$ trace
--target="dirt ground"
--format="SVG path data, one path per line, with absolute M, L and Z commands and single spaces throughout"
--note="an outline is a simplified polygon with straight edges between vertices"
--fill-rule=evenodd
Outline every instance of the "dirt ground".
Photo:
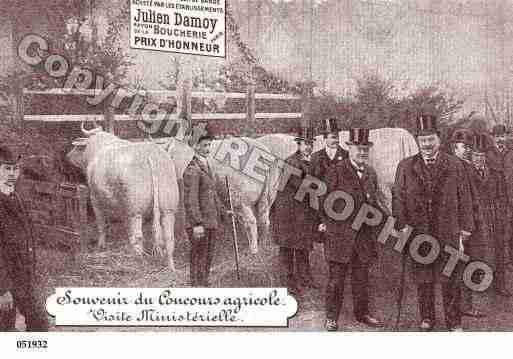
M 73 286 L 150 287 L 188 287 L 188 264 L 189 248 L 188 241 L 182 237 L 177 238 L 175 257 L 177 272 L 171 272 L 167 267 L 164 259 L 149 256 L 135 257 L 127 246 L 127 237 L 122 225 L 118 223 L 112 226 L 107 250 L 99 251 L 92 244 L 88 251 L 73 256 L 68 252 L 46 248 L 40 248 L 38 267 L 45 297 L 51 294 L 56 287 Z M 249 253 L 247 240 L 239 226 L 239 244 L 241 259 L 241 282 L 236 280 L 232 236 L 227 225 L 226 230 L 222 232 L 216 245 L 211 285 L 215 287 L 267 287 L 278 286 L 278 248 L 273 244 L 260 244 L 260 251 L 255 256 Z M 105 327 L 92 328 L 52 327 L 52 331 L 217 331 L 277 330 L 282 331 L 323 331 L 325 317 L 324 310 L 324 293 L 327 280 L 327 267 L 324 258 L 322 244 L 316 243 L 310 258 L 314 279 L 321 289 L 308 289 L 298 299 L 299 309 L 296 315 L 289 320 L 289 328 L 260 328 L 256 329 L 216 328 L 187 328 L 173 327 L 149 328 L 125 327 L 121 328 Z M 397 302 L 401 271 L 401 257 L 390 248 L 379 245 L 379 260 L 372 266 L 371 281 L 371 306 L 373 314 L 384 322 L 383 331 L 393 331 L 397 314 Z M 463 326 L 466 331 L 513 331 L 513 299 L 494 296 L 493 291 L 476 298 L 479 308 L 488 312 L 487 318 L 473 319 L 464 317 Z M 416 292 L 408 274 L 407 277 L 399 331 L 416 331 L 419 321 L 416 302 Z M 346 280 L 345 300 L 339 323 L 340 331 L 367 331 L 374 330 L 355 322 L 352 312 L 351 287 Z M 441 296 L 437 289 L 437 330 L 444 330 Z M 511 290 L 512 267 L 508 267 L 508 281 Z M 23 330 L 23 317 L 18 317 L 18 328 Z M 96 236 L 93 223 L 91 229 L 91 241 Z M 150 236 L 145 228 L 145 236 Z

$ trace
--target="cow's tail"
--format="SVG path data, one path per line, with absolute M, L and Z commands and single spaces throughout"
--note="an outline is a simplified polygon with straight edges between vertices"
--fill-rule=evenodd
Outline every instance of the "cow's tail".
M 153 220 L 152 225 L 155 247 L 158 250 L 162 248 L 162 235 L 160 222 L 159 193 L 159 172 L 156 167 L 157 165 L 153 159 L 149 155 L 148 159 L 150 171 L 150 175 L 152 180 L 153 208 Z

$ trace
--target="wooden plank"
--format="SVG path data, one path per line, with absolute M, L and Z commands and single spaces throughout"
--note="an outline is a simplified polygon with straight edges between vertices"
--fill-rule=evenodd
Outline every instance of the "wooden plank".
M 52 122 L 97 122 L 104 121 L 104 115 L 100 114 L 92 115 L 91 114 L 85 115 L 48 115 L 40 114 L 38 115 L 24 115 L 24 120 L 27 121 Z M 117 114 L 113 117 L 115 121 L 133 121 L 144 120 L 150 122 L 155 120 L 153 116 L 145 115 L 139 115 L 135 116 L 122 114 Z M 178 120 L 176 113 L 167 114 L 167 120 Z
M 265 119 L 293 119 L 300 118 L 302 117 L 302 113 L 256 113 L 254 118 Z
M 271 99 L 290 100 L 301 100 L 302 98 L 301 96 L 289 94 L 279 94 L 261 93 L 256 93 L 255 95 L 255 99 Z
M 100 95 L 103 90 L 91 89 L 78 89 L 74 88 L 70 89 L 66 88 L 56 88 L 44 90 L 32 90 L 24 88 L 23 91 L 23 95 L 60 95 L 64 96 L 68 95 L 81 96 L 93 96 Z M 152 94 L 165 96 L 170 97 L 177 97 L 177 91 L 165 90 L 151 90 L 137 91 L 128 89 L 124 89 L 128 96 L 132 96 L 136 94 L 143 96 L 147 94 Z
M 56 122 L 84 122 L 103 121 L 104 119 L 103 115 L 25 115 L 24 117 L 25 121 Z M 246 113 L 192 113 L 192 119 L 209 120 L 244 120 L 248 117 Z M 300 113 L 256 113 L 254 118 L 267 119 L 290 119 L 301 118 L 302 114 Z M 141 116 L 115 115 L 115 121 L 134 121 L 141 120 Z M 173 120 L 178 120 L 176 114 L 170 114 L 168 119 Z M 150 116 L 146 116 L 148 122 L 154 121 Z
M 219 98 L 217 97 L 236 99 L 245 99 L 246 97 L 246 93 L 228 92 L 202 92 L 194 91 L 190 94 L 195 98 Z

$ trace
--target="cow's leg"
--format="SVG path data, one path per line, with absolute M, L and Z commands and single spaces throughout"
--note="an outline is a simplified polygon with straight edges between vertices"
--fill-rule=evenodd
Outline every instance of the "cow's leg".
M 153 256 L 163 256 L 163 252 L 164 244 L 163 237 L 164 233 L 162 232 L 161 223 L 161 214 L 159 210 L 155 210 L 153 214 L 153 222 L 152 227 L 154 242 L 152 253 Z
M 248 205 L 242 204 L 240 208 L 243 224 L 244 226 L 249 243 L 251 253 L 256 254 L 258 251 L 258 244 L 257 225 L 257 221 L 252 209 Z
M 99 202 L 96 196 L 92 193 L 90 197 L 91 201 L 91 205 L 92 205 L 95 216 L 98 232 L 98 247 L 102 249 L 106 248 L 106 221 L 105 214 L 101 207 Z
M 270 207 L 267 200 L 260 199 L 256 206 L 256 211 L 257 217 L 256 217 L 258 228 L 258 235 L 261 239 L 261 243 L 268 247 L 270 246 L 270 222 L 269 218 L 270 212 Z
M 163 212 L 161 219 L 162 225 L 162 231 L 164 238 L 167 252 L 169 268 L 173 271 L 176 271 L 174 260 L 175 235 L 174 233 L 175 219 L 175 213 L 171 211 Z
M 137 255 L 143 255 L 143 244 L 142 221 L 142 214 L 131 215 L 128 219 L 129 227 L 129 242 L 132 247 L 134 251 Z

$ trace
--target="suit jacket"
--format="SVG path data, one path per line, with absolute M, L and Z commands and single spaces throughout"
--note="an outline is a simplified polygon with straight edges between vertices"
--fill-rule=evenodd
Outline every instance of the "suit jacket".
M 364 166 L 364 171 L 361 178 L 358 175 L 356 170 L 351 163 L 349 159 L 345 159 L 335 166 L 333 171 L 329 171 L 326 178 L 326 182 L 328 189 L 328 194 L 339 189 L 349 194 L 354 199 L 354 210 L 350 217 L 346 220 L 342 221 L 338 221 L 329 217 L 323 211 L 322 220 L 326 225 L 326 239 L 325 248 L 327 259 L 331 261 L 343 263 L 348 263 L 355 251 L 362 263 L 366 263 L 377 257 L 376 244 L 376 232 L 375 227 L 371 227 L 364 225 L 356 232 L 351 226 L 358 212 L 363 204 L 367 203 L 376 208 L 380 209 L 377 198 L 378 186 L 377 176 L 373 168 L 369 166 Z M 342 200 L 338 200 L 334 202 L 333 209 L 336 213 L 340 213 L 344 210 L 346 203 Z
M 348 158 L 348 152 L 340 146 L 338 146 L 335 157 L 332 161 L 327 154 L 326 150 L 324 148 L 313 153 L 311 157 L 312 169 L 313 176 L 321 180 L 323 180 L 327 173 L 329 168 L 343 160 Z
M 475 228 L 466 251 L 473 259 L 478 259 L 492 265 L 495 260 L 495 256 L 494 249 L 495 245 L 494 241 L 498 236 L 503 236 L 508 225 L 507 217 L 504 215 L 507 211 L 507 200 L 503 195 L 506 186 L 503 174 L 493 168 L 487 166 L 482 175 L 476 168 L 472 168 L 471 180 L 471 184 L 474 194 Z
M 504 176 L 505 184 L 504 192 L 504 196 L 507 200 L 510 207 L 513 207 L 513 149 L 506 148 L 501 154 L 495 146 L 487 152 L 486 156 L 487 166 L 494 170 L 500 172 Z
M 0 192 L 0 295 L 16 288 L 23 291 L 28 290 L 32 287 L 34 278 L 36 261 L 35 250 L 35 234 L 32 222 L 19 197 L 14 193 L 14 200 Z
M 289 165 L 302 171 L 302 177 L 291 176 L 283 191 L 279 191 L 275 200 L 272 205 L 270 213 L 271 226 L 274 239 L 277 245 L 288 248 L 313 250 L 313 239 L 318 236 L 317 225 L 318 214 L 316 210 L 310 206 L 310 199 L 306 195 L 302 202 L 296 201 L 295 196 L 304 178 L 308 175 L 312 175 L 312 168 L 311 161 L 304 160 L 300 152 L 296 152 L 286 160 Z
M 396 228 L 400 229 L 408 224 L 414 228 L 414 233 L 411 238 L 417 233 L 423 233 L 432 235 L 439 241 L 443 252 L 444 244 L 450 245 L 454 248 L 459 248 L 459 241 L 460 231 L 473 232 L 474 228 L 473 206 L 470 187 L 463 165 L 459 159 L 446 153 L 440 152 L 432 169 L 428 169 L 420 154 L 409 157 L 400 162 L 397 169 L 393 193 L 393 214 L 397 220 Z M 432 266 L 417 265 L 412 268 L 417 282 L 433 282 L 435 273 Z M 443 261 L 439 261 L 433 265 L 439 265 Z
M 326 150 L 324 148 L 313 153 L 311 157 L 312 169 L 312 175 L 316 178 L 322 181 L 325 181 L 326 177 L 330 171 L 334 169 L 337 164 L 348 158 L 348 152 L 340 146 L 338 146 L 335 157 L 332 161 L 327 154 Z M 325 196 L 320 198 L 318 217 L 318 223 L 320 223 L 323 210 L 323 201 Z
M 215 174 L 208 169 L 195 155 L 184 171 L 184 204 L 186 215 L 186 228 L 189 229 L 195 226 L 200 225 L 207 229 L 214 229 L 218 228 L 221 222 L 221 216 L 223 216 L 223 205 L 218 195 L 218 181 Z

